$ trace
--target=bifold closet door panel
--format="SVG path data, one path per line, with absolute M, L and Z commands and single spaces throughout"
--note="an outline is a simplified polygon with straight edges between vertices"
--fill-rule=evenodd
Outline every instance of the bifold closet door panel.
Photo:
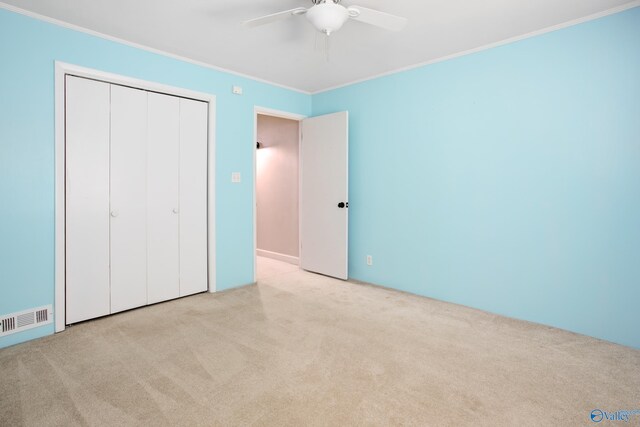
M 109 260 L 109 179 L 110 85 L 102 82 L 70 76 L 66 76 L 65 108 L 66 132 L 66 319 L 67 324 L 73 323 L 109 314 L 110 309 Z
M 147 292 L 149 304 L 179 297 L 179 188 L 179 98 L 171 96 L 148 92 L 147 187 Z
M 179 196 L 180 204 L 179 227 L 180 251 L 180 296 L 206 291 L 208 287 L 207 278 L 207 163 L 208 103 L 181 98 L 180 103 L 180 177 Z
M 117 85 L 111 85 L 111 172 L 110 176 L 111 190 L 110 210 L 111 236 L 111 313 L 118 312 L 147 304 L 147 214 L 146 210 L 147 200 L 146 194 L 147 176 L 147 92 Z

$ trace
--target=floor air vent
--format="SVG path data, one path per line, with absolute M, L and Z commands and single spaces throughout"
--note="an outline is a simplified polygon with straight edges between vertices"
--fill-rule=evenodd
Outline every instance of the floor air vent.
M 47 324 L 52 323 L 52 306 L 48 305 L 6 315 L 0 316 L 0 337 L 14 333 L 19 332 Z

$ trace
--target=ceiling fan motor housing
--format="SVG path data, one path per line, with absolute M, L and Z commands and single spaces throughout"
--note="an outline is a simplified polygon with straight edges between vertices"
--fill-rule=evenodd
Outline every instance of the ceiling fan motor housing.
M 340 5 L 333 1 L 327 1 L 320 3 L 316 3 L 316 5 L 309 9 L 305 15 L 306 17 L 316 29 L 328 35 L 335 31 L 339 30 L 342 26 L 349 18 L 349 11 L 345 7 Z

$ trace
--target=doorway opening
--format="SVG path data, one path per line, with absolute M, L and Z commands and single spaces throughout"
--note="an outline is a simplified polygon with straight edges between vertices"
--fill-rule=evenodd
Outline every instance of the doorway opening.
M 348 111 L 343 111 L 308 118 L 298 115 L 260 108 L 255 108 L 254 147 L 254 282 L 258 281 L 258 255 L 266 256 L 279 263 L 287 263 L 303 270 L 346 280 L 348 275 Z M 278 151 L 277 146 L 289 148 L 288 155 Z M 288 142 L 283 142 L 283 133 L 288 135 Z
M 255 249 L 254 281 L 277 274 L 298 269 L 300 252 L 299 201 L 300 158 L 299 154 L 300 144 L 300 129 L 302 116 L 256 108 L 255 122 Z

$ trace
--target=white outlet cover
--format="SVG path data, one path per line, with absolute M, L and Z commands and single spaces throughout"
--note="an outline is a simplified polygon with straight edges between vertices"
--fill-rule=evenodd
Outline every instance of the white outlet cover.
M 240 183 L 241 181 L 241 176 L 240 172 L 233 172 L 231 178 L 232 183 Z

